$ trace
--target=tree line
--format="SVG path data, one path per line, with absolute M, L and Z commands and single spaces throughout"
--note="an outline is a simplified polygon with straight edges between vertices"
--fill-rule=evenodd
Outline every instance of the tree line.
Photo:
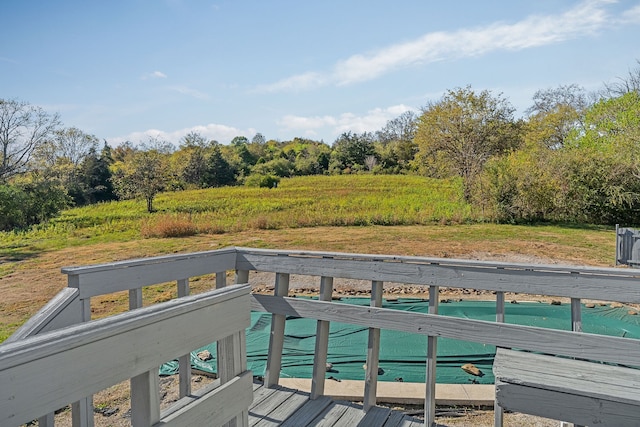
M 306 175 L 365 173 L 388 174 L 417 174 L 439 178 L 459 177 L 462 181 L 465 199 L 481 212 L 483 219 L 505 222 L 559 221 L 604 224 L 640 222 L 640 67 L 596 93 L 588 93 L 577 85 L 564 85 L 537 91 L 524 117 L 515 118 L 515 109 L 505 96 L 487 90 L 477 91 L 469 86 L 447 90 L 440 99 L 428 103 L 417 113 L 408 111 L 389 121 L 378 132 L 345 132 L 331 144 L 299 137 L 289 141 L 267 140 L 260 132 L 252 137 L 236 136 L 228 146 L 194 132 L 182 137 L 178 146 L 156 139 L 112 147 L 77 128 L 64 128 L 58 116 L 21 101 L 0 99 L 0 230 L 24 228 L 56 215 L 64 208 L 127 198 L 140 198 L 146 201 L 148 211 L 153 212 L 153 201 L 158 192 L 237 185 L 275 187 L 281 178 Z

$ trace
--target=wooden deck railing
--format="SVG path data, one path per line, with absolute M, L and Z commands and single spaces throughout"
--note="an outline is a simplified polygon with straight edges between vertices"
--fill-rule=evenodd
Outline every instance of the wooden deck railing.
M 286 316 L 306 317 L 318 320 L 311 396 L 317 398 L 323 394 L 330 321 L 337 321 L 369 327 L 364 399 L 365 411 L 376 404 L 379 331 L 383 329 L 411 332 L 429 337 L 425 354 L 425 426 L 435 425 L 435 381 L 438 337 L 443 337 L 611 363 L 640 366 L 640 340 L 581 333 L 581 300 L 586 299 L 640 304 L 640 270 L 631 269 L 552 266 L 396 256 L 232 248 L 223 250 L 122 262 L 104 265 L 62 269 L 69 276 L 69 287 L 77 291 L 67 300 L 60 297 L 76 314 L 70 316 L 50 305 L 22 328 L 15 336 L 22 338 L 43 329 L 43 324 L 61 326 L 61 322 L 50 320 L 64 317 L 69 322 L 90 321 L 90 297 L 129 289 L 131 308 L 141 307 L 141 287 L 176 280 L 179 297 L 189 293 L 189 278 L 215 272 L 217 287 L 225 287 L 227 270 L 236 270 L 236 283 L 248 283 L 250 271 L 275 272 L 274 295 L 253 295 L 251 305 L 253 309 L 272 313 L 271 336 L 264 385 L 273 386 L 279 382 Z M 565 297 L 571 300 L 571 332 L 504 323 L 504 292 Z M 440 287 L 488 290 L 496 293 L 496 322 L 491 322 L 438 315 L 438 293 Z M 430 294 L 428 315 L 380 308 L 384 282 L 424 286 Z M 371 302 L 369 307 L 357 307 L 331 302 L 334 279 L 359 279 L 371 282 Z M 292 275 L 317 276 L 320 296 L 316 301 L 287 298 Z M 183 355 L 180 368 L 181 394 L 189 395 L 189 359 Z M 73 408 L 80 413 L 92 403 L 89 398 L 80 400 Z M 93 421 L 79 416 L 74 426 L 88 426 Z M 225 359 L 224 343 L 232 344 L 232 339 L 220 341 L 219 354 Z M 500 407 L 496 411 L 496 425 L 502 424 Z
M 64 328 L 0 346 L 0 426 L 18 426 L 37 418 L 52 424 L 52 414 L 55 410 L 127 379 L 131 379 L 131 418 L 133 426 L 184 426 L 203 425 L 198 421 L 213 418 L 223 423 L 234 419 L 238 425 L 247 425 L 247 409 L 252 400 L 252 374 L 246 371 L 245 330 L 250 324 L 249 285 L 240 285 L 163 303 L 103 319 Z M 238 344 L 229 350 L 232 357 L 221 366 L 224 372 L 220 383 L 182 400 L 161 414 L 158 389 L 158 367 L 163 363 L 189 350 L 193 350 L 213 342 L 229 338 Z M 215 327 L 196 328 L 192 325 L 215 325 Z

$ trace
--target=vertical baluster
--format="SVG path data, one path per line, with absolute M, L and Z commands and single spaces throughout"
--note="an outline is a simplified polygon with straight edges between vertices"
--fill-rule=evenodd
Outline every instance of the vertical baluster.
M 38 419 L 38 426 L 41 427 L 54 427 L 55 423 L 54 416 L 55 418 L 55 413 L 50 413 L 46 415 L 39 418 Z
M 571 298 L 571 311 L 572 331 L 577 332 L 582 332 L 581 306 L 581 300 L 578 298 Z M 585 427 L 577 424 L 569 424 L 567 425 L 573 425 L 573 427 Z
M 432 427 L 436 425 L 435 418 L 435 400 L 436 378 L 437 348 L 437 336 L 427 336 L 427 355 L 426 378 L 425 416 L 425 427 Z M 439 287 L 432 285 L 429 288 L 429 306 L 428 310 L 429 314 L 438 314 L 438 307 Z
M 267 362 L 265 372 L 265 386 L 270 387 L 278 386 L 280 374 L 282 354 L 283 348 L 285 324 L 286 316 L 273 314 L 271 322 L 271 329 L 268 354 Z M 285 297 L 288 295 L 289 283 L 289 274 L 285 273 L 277 273 L 274 294 L 279 297 Z
M 217 342 L 217 358 L 218 374 L 222 385 L 226 383 L 242 372 L 246 371 L 246 331 L 241 331 Z M 224 427 L 248 427 L 248 410 L 245 410 L 234 419 L 230 420 Z M 237 270 L 235 276 L 235 284 L 243 284 L 249 282 L 249 270 Z M 226 271 L 216 272 L 216 288 L 219 289 L 226 286 Z
M 504 292 L 498 291 L 496 294 L 496 322 L 500 323 L 504 323 L 505 317 Z M 504 412 L 496 400 L 494 403 L 494 427 L 503 427 Z
M 93 408 L 93 396 L 88 396 L 76 402 L 72 403 L 72 427 L 94 427 Z M 90 298 L 81 300 L 82 321 L 86 322 L 91 320 L 91 311 Z M 70 275 L 68 278 L 70 287 L 72 284 L 79 289 L 78 283 L 79 281 L 79 277 Z
M 224 339 L 224 344 L 220 349 L 221 353 L 218 354 L 219 368 L 219 376 L 222 385 L 247 370 L 246 361 L 246 332 L 243 330 L 229 336 Z M 224 425 L 224 427 L 248 427 L 248 410 L 244 410 L 241 414 Z
M 577 332 L 582 332 L 581 308 L 581 300 L 578 298 L 571 298 L 571 309 L 572 327 L 572 331 Z
M 216 289 L 224 288 L 227 284 L 226 270 L 221 272 L 217 272 L 215 273 L 216 279 Z M 247 279 L 243 282 L 245 283 L 249 282 L 248 281 L 248 270 L 246 273 Z M 236 283 L 240 283 L 242 282 L 238 282 Z
M 160 409 L 158 367 L 130 379 L 131 389 L 131 422 L 133 426 L 150 426 L 160 421 Z
M 178 372 L 179 380 L 179 397 L 182 398 L 191 395 L 191 354 L 189 353 L 179 357 L 179 368 Z M 190 293 L 189 279 L 182 279 L 177 281 L 177 294 L 179 298 L 182 297 L 188 296 Z
M 369 328 L 369 333 L 366 372 L 364 390 L 364 400 L 363 405 L 365 412 L 376 405 L 377 387 L 379 362 L 380 340 L 380 329 L 376 328 Z M 372 281 L 372 286 L 370 307 L 382 307 L 383 281 Z
M 130 379 L 131 399 L 131 421 L 133 426 L 149 426 L 159 421 L 160 417 L 159 380 L 159 367 L 150 370 Z M 129 308 L 132 310 L 143 306 L 142 292 L 141 288 L 129 290 Z
M 313 372 L 310 399 L 316 399 L 324 394 L 325 377 L 326 373 L 328 344 L 330 325 L 330 321 L 317 321 L 317 329 L 315 347 Z M 333 277 L 321 277 L 320 286 L 320 290 L 319 301 L 331 301 L 333 288 Z

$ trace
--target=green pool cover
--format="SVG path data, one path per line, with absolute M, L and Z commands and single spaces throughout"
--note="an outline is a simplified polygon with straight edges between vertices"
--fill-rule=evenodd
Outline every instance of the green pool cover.
M 494 380 L 491 369 L 495 350 L 495 346 L 442 338 L 438 338 L 437 383 L 469 383 L 492 384 Z M 424 382 L 427 341 L 426 336 L 402 332 L 382 330 L 381 335 L 379 381 Z M 368 335 L 367 328 L 332 321 L 330 325 L 328 360 L 334 367 L 327 375 L 339 379 L 364 380 Z M 311 378 L 315 344 L 316 320 L 289 317 L 286 322 L 281 377 Z M 582 309 L 583 332 L 640 339 L 640 316 L 629 315 L 627 308 L 613 308 L 608 305 Z M 505 304 L 505 321 L 509 323 L 564 330 L 570 330 L 571 320 L 570 305 L 551 305 L 547 303 L 525 302 L 517 304 Z M 251 326 L 247 330 L 247 365 L 254 375 L 264 375 L 269 341 L 271 314 L 254 312 L 251 317 Z M 495 321 L 495 303 L 488 301 L 463 301 L 439 304 L 439 314 L 456 317 L 491 321 Z M 216 372 L 216 347 L 214 343 L 191 353 L 192 366 L 196 369 L 211 373 Z M 383 301 L 383 308 L 424 313 L 428 311 L 428 301 L 421 299 L 400 299 L 396 301 Z M 473 376 L 462 370 L 461 365 L 471 362 L 483 372 L 483 377 Z M 160 368 L 161 375 L 176 374 L 178 367 L 177 361 L 171 361 Z M 369 305 L 369 298 L 343 298 L 339 303 L 359 305 Z M 206 349 L 213 355 L 213 359 L 203 362 L 195 354 Z

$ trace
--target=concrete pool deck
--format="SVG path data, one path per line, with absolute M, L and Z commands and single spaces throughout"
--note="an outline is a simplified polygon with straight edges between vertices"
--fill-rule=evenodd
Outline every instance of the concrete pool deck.
M 436 404 L 447 405 L 494 406 L 495 386 L 491 384 L 487 385 L 479 384 L 436 384 Z M 378 381 L 377 386 L 377 401 L 387 403 L 410 404 L 424 404 L 426 388 L 425 383 L 393 382 Z M 326 378 L 324 395 L 329 396 L 336 400 L 362 401 L 364 394 L 364 381 L 352 380 L 344 380 L 338 381 Z M 279 384 L 285 387 L 310 392 L 311 388 L 311 379 L 291 378 L 280 378 Z

